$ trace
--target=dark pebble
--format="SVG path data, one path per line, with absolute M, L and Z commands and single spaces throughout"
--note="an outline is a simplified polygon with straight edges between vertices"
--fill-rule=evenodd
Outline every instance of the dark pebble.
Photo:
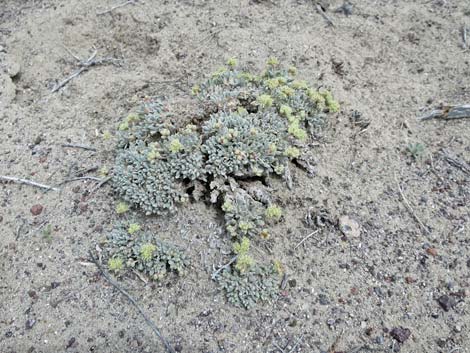
M 329 301 L 327 296 L 324 294 L 319 294 L 318 299 L 319 297 L 319 303 L 322 305 L 326 305 L 330 304 L 330 301 Z
M 39 299 L 38 298 L 38 296 L 36 292 L 37 291 L 31 290 L 29 290 L 28 293 L 29 297 L 35 300 Z
M 31 207 L 30 211 L 32 215 L 36 216 L 42 213 L 43 209 L 43 206 L 39 204 L 36 204 Z
M 297 283 L 295 279 L 290 279 L 288 282 L 290 287 L 292 288 L 296 287 Z
M 32 319 L 28 319 L 25 324 L 25 329 L 27 330 L 32 329 L 35 324 L 36 324 L 36 320 Z
M 71 337 L 68 342 L 66 348 L 67 349 L 76 347 L 79 344 L 76 341 L 75 337 Z
M 55 288 L 59 287 L 60 283 L 61 282 L 54 282 L 56 281 L 53 282 L 52 281 L 50 285 L 51 289 L 55 289 Z
M 401 327 L 396 327 L 398 328 L 393 328 L 390 332 L 391 337 L 393 338 L 400 343 L 402 343 L 406 341 L 410 336 L 411 335 L 411 331 L 409 329 Z
M 182 352 L 183 350 L 183 348 L 181 344 L 177 344 L 176 346 L 175 344 L 174 350 L 177 352 Z
M 12 331 L 8 331 L 5 333 L 5 337 L 9 338 L 13 336 L 13 332 Z
M 437 299 L 437 300 L 439 304 L 442 308 L 446 312 L 453 308 L 457 303 L 455 298 L 451 297 L 447 295 L 442 295 L 442 296 Z

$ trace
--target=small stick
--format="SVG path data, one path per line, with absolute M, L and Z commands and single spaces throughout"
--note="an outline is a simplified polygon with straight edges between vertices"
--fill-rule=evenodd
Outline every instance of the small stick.
M 211 278 L 213 280 L 215 280 L 216 279 L 218 274 L 224 269 L 227 268 L 233 263 L 237 260 L 238 256 L 239 255 L 235 256 L 226 264 L 222 266 L 218 269 L 212 273 Z
M 330 348 L 327 353 L 335 353 L 339 342 L 344 333 L 344 329 L 343 329 L 340 334 L 339 334 Z
M 55 85 L 51 91 L 51 93 L 55 93 L 56 92 L 61 88 L 63 87 L 74 78 L 78 76 L 83 72 L 88 70 L 90 66 L 95 66 L 104 64 L 110 62 L 115 62 L 119 61 L 119 59 L 113 58 L 104 58 L 95 60 L 96 54 L 97 56 L 97 51 L 95 50 L 91 56 L 85 61 L 79 63 L 80 68 L 76 70 L 73 74 L 68 77 L 61 82 Z
M 294 352 L 294 351 L 300 343 L 302 340 L 304 335 L 302 334 L 298 340 L 296 342 L 293 347 L 288 353 L 290 353 Z
M 396 174 L 394 175 L 396 183 L 402 199 L 406 207 L 415 220 L 419 225 L 423 232 L 428 233 L 428 229 L 426 227 L 414 211 L 411 205 L 405 196 L 397 177 Z
M 96 148 L 89 146 L 78 144 L 71 144 L 67 143 L 60 146 L 68 148 L 74 148 L 83 149 L 85 150 L 96 151 Z
M 313 232 L 309 234 L 300 241 L 294 248 L 294 250 L 298 248 L 301 245 L 308 239 L 315 234 L 319 232 L 319 229 L 318 229 Z
M 99 15 L 103 15 L 109 13 L 110 13 L 115 10 L 121 7 L 123 7 L 132 4 L 136 4 L 138 0 L 130 0 L 123 3 L 116 5 L 109 9 L 101 12 L 98 12 L 95 14 Z
M 285 352 L 275 341 L 273 344 L 281 353 L 285 353 Z
M 439 109 L 434 110 L 430 113 L 424 116 L 418 117 L 418 120 L 428 120 L 436 118 L 440 119 L 449 120 L 455 119 L 470 118 L 470 104 L 463 104 L 465 105 L 451 106 L 445 106 Z
M 470 167 L 469 167 L 462 162 L 461 162 L 458 160 L 451 157 L 445 153 L 442 153 L 444 157 L 445 160 L 451 165 L 459 169 L 465 173 L 470 175 Z
M 143 310 L 137 303 L 135 299 L 126 291 L 119 286 L 117 282 L 113 279 L 111 277 L 103 268 L 98 260 L 96 259 L 91 250 L 90 250 L 89 254 L 92 260 L 106 280 L 123 295 L 125 296 L 138 311 L 152 330 L 158 337 L 164 345 L 167 351 L 171 353 L 176 353 L 170 344 L 166 339 L 160 332 L 160 331 L 153 321 L 147 316 Z
M 53 88 L 51 92 L 54 93 L 56 92 L 74 78 L 81 74 L 82 72 L 87 70 L 87 68 L 85 67 L 81 67 L 80 69 L 76 71 L 70 76 L 58 84 L 56 84 Z
M 90 196 L 97 190 L 112 179 L 112 177 L 108 177 L 106 178 L 101 180 L 101 182 L 93 188 L 90 192 L 89 196 Z
M 64 45 L 61 46 L 67 51 L 67 53 L 77 60 L 79 62 L 82 60 L 76 55 L 67 47 Z
M 468 46 L 467 41 L 467 28 L 465 24 L 464 24 L 462 29 L 463 45 L 463 49 L 467 49 Z
M 316 4 L 316 8 L 319 14 L 326 20 L 327 24 L 333 27 L 335 27 L 335 26 L 332 20 L 328 17 L 323 9 L 320 4 Z
M 29 185 L 48 190 L 58 191 L 59 189 L 56 188 L 48 185 L 43 184 L 28 180 L 19 178 L 6 176 L 0 175 L 0 180 L 12 182 Z
M 90 180 L 102 182 L 104 180 L 102 179 L 97 177 L 89 176 L 83 176 L 81 177 L 77 177 L 69 178 L 64 180 L 58 184 L 59 186 L 67 183 L 70 182 L 82 180 Z

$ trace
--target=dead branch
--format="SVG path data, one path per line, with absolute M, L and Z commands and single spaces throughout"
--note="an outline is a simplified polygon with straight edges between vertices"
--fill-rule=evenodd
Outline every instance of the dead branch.
M 137 0 L 130 0 L 125 2 L 114 6 L 107 10 L 101 12 L 97 12 L 96 15 L 102 15 L 113 12 L 115 10 L 122 7 L 129 5 L 133 5 L 137 3 L 139 1 Z
M 294 248 L 295 251 L 300 245 L 301 245 L 308 239 L 320 231 L 318 229 L 304 237 Z
M 410 203 L 406 197 L 405 196 L 402 188 L 396 175 L 394 173 L 394 177 L 401 197 L 406 207 L 412 216 L 418 224 L 423 232 L 427 234 L 429 232 L 427 228 L 424 224 L 416 214 Z
M 462 37 L 463 43 L 462 45 L 463 49 L 467 49 L 468 48 L 467 37 L 467 26 L 465 25 L 463 25 L 462 30 Z
M 96 259 L 91 250 L 90 250 L 89 254 L 93 263 L 96 265 L 100 272 L 108 282 L 130 301 L 133 306 L 137 309 L 140 314 L 144 319 L 148 325 L 161 341 L 164 345 L 167 351 L 171 353 L 176 353 L 175 351 L 167 340 L 161 333 L 156 325 L 146 314 L 143 310 L 137 303 L 135 299 L 126 291 L 118 285 L 118 284 L 103 268 L 100 262 Z
M 444 106 L 441 108 L 434 110 L 430 113 L 426 115 L 422 116 L 418 118 L 419 121 L 434 119 L 434 118 L 439 119 L 450 120 L 457 119 L 470 118 L 470 104 L 463 104 L 465 105 L 449 106 Z
M 20 184 L 24 184 L 29 185 L 48 190 L 58 191 L 59 189 L 56 188 L 48 185 L 43 184 L 28 180 L 19 178 L 6 176 L 0 175 L 0 180 L 2 180 L 8 182 L 12 182 Z
M 470 175 L 470 166 L 469 166 L 464 162 L 458 160 L 454 158 L 449 155 L 444 151 L 442 154 L 445 160 L 451 165 L 459 169 L 465 173 Z
M 97 177 L 89 176 L 83 176 L 81 177 L 75 177 L 69 178 L 64 180 L 58 184 L 59 186 L 70 182 L 84 180 L 91 180 L 100 182 L 104 182 L 102 181 L 105 180 Z
M 317 3 L 318 4 L 315 4 L 316 9 L 319 14 L 324 18 L 328 25 L 335 27 L 335 26 L 333 22 L 328 16 L 323 9 L 321 5 Z
M 63 144 L 60 146 L 67 148 L 75 148 L 87 150 L 94 151 L 96 151 L 96 148 L 89 146 L 78 144 L 73 144 L 65 143 L 67 144 Z
M 235 256 L 229 261 L 229 262 L 222 266 L 218 269 L 212 273 L 211 278 L 213 280 L 215 280 L 220 272 L 224 269 L 228 268 L 229 266 L 237 260 L 238 256 L 239 255 Z
M 86 61 L 80 61 L 78 65 L 80 67 L 74 73 L 59 83 L 55 85 L 51 91 L 51 93 L 55 93 L 73 79 L 78 76 L 83 72 L 88 70 L 90 67 L 95 66 L 101 65 L 109 63 L 117 64 L 121 60 L 114 58 L 108 57 L 99 59 L 95 59 L 97 52 L 95 49 L 93 53 Z M 77 57 L 73 54 L 67 49 L 66 49 L 73 57 Z

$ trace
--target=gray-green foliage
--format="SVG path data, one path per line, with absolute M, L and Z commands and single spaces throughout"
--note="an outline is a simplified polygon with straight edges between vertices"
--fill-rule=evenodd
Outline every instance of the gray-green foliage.
M 164 278 L 168 272 L 173 272 L 179 275 L 184 274 L 185 270 L 189 263 L 187 258 L 183 251 L 174 246 L 158 240 L 155 235 L 139 231 L 134 234 L 130 234 L 126 226 L 123 224 L 115 227 L 108 235 L 105 247 L 105 252 L 110 264 L 110 269 L 115 271 L 129 269 L 134 269 L 156 280 Z M 120 264 L 123 268 L 111 268 L 112 265 Z
M 113 187 L 124 201 L 148 214 L 162 214 L 175 211 L 178 205 L 187 202 L 191 189 L 195 188 L 194 198 L 199 199 L 205 187 L 205 196 L 214 204 L 222 205 L 227 231 L 234 239 L 246 242 L 256 237 L 269 238 L 269 233 L 265 226 L 281 219 L 282 209 L 272 204 L 269 192 L 252 184 L 251 190 L 245 185 L 255 180 L 260 183 L 271 176 L 282 176 L 290 183 L 288 162 L 299 157 L 308 138 L 324 125 L 328 113 L 337 111 L 340 107 L 329 92 L 316 90 L 304 81 L 295 78 L 296 68 L 283 69 L 275 59 L 270 59 L 265 70 L 259 76 L 237 69 L 235 60 L 231 60 L 203 83 L 192 88 L 202 110 L 189 118 L 181 118 L 165 108 L 161 102 L 147 99 L 138 111 L 129 115 L 119 126 L 120 137 L 113 175 Z M 157 279 L 169 269 L 180 273 L 187 263 L 182 253 L 144 234 L 135 239 L 121 229 L 111 233 L 109 242 L 112 246 L 110 267 L 118 270 L 122 267 L 132 267 Z M 278 274 L 271 266 L 257 264 L 247 251 L 237 254 L 237 262 L 217 277 L 231 304 L 249 308 L 258 302 L 276 298 Z
M 279 275 L 272 266 L 255 265 L 247 271 L 243 273 L 235 269 L 225 270 L 217 279 L 222 288 L 225 292 L 228 300 L 231 304 L 248 309 L 252 307 L 259 302 L 263 302 L 275 299 L 278 294 L 278 289 Z
M 272 59 L 263 73 L 257 76 L 237 69 L 233 63 L 215 73 L 207 81 L 193 89 L 203 108 L 203 113 L 195 117 L 199 125 L 188 124 L 178 127 L 174 124 L 179 118 L 164 109 L 162 103 L 148 99 L 137 112 L 131 114 L 118 126 L 121 133 L 113 176 L 113 185 L 120 196 L 132 206 L 140 208 L 147 214 L 162 214 L 175 211 L 177 205 L 188 201 L 187 188 L 191 181 L 204 181 L 220 178 L 266 177 L 272 174 L 282 175 L 289 160 L 299 157 L 299 147 L 307 137 L 307 131 L 312 131 L 324 121 L 327 112 L 337 110 L 339 106 L 328 91 L 316 91 L 305 82 L 295 79 L 293 70 L 284 70 Z
M 256 201 L 241 189 L 238 189 L 233 192 L 229 192 L 225 194 L 224 202 L 222 206 L 227 232 L 233 237 L 240 237 L 247 236 L 252 237 L 260 235 L 265 225 L 264 215 L 265 210 L 260 202 Z

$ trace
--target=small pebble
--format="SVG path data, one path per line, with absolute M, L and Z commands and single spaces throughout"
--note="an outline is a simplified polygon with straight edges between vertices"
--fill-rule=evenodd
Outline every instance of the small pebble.
M 25 329 L 28 330 L 32 329 L 36 322 L 36 320 L 32 319 L 28 319 L 25 324 Z
M 391 337 L 393 338 L 400 343 L 402 343 L 406 341 L 410 336 L 411 335 L 411 331 L 409 329 L 401 327 L 395 327 L 397 328 L 393 328 L 390 332 Z
M 437 249 L 435 248 L 429 247 L 431 248 L 429 248 L 425 251 L 430 255 L 434 257 L 438 255 Z
M 454 307 L 457 303 L 455 299 L 456 298 L 451 297 L 447 295 L 443 295 L 437 299 L 438 302 L 442 309 L 447 312 Z
M 36 216 L 42 213 L 43 209 L 43 206 L 39 204 L 36 204 L 31 207 L 30 211 L 32 215 Z

